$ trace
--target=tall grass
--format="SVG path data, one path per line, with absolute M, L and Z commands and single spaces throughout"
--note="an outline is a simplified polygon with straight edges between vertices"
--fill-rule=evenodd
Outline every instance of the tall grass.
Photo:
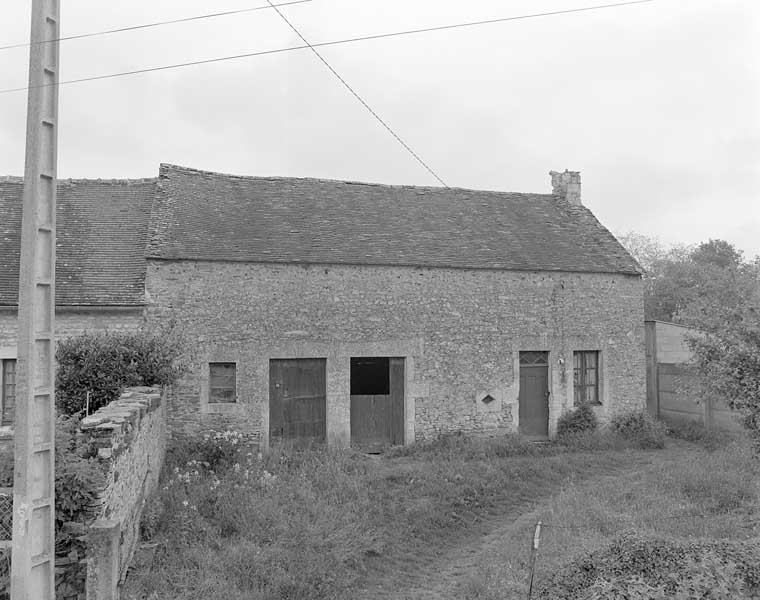
M 303 451 L 280 448 L 261 458 L 245 447 L 236 465 L 224 451 L 224 464 L 205 466 L 202 458 L 186 448 L 174 454 L 159 496 L 153 500 L 146 513 L 157 515 L 147 532 L 162 545 L 154 569 L 131 575 L 130 590 L 174 598 L 331 599 L 356 598 L 356 590 L 375 577 L 390 576 L 432 558 L 436 548 L 468 530 L 496 505 L 529 508 L 536 498 L 548 496 L 570 478 L 579 479 L 605 469 L 618 469 L 634 460 L 629 452 L 589 452 L 561 444 L 535 445 L 512 436 L 487 441 L 453 436 L 393 452 L 391 456 L 372 458 L 356 452 L 314 448 Z M 609 447 L 610 439 L 598 437 L 599 447 Z M 594 446 L 589 437 L 584 447 Z
M 682 451 L 643 468 L 631 469 L 627 476 L 612 476 L 587 482 L 570 482 L 554 497 L 547 507 L 515 527 L 511 533 L 516 540 L 526 540 L 522 546 L 506 547 L 501 555 L 488 562 L 462 589 L 462 598 L 484 600 L 524 595 L 527 575 L 526 546 L 531 539 L 536 520 L 541 519 L 544 524 L 536 574 L 537 582 L 548 579 L 563 565 L 575 557 L 604 546 L 620 532 L 633 531 L 638 534 L 676 539 L 695 538 L 738 540 L 759 535 L 756 526 L 760 494 L 760 462 L 747 442 L 735 442 L 710 453 L 702 451 Z

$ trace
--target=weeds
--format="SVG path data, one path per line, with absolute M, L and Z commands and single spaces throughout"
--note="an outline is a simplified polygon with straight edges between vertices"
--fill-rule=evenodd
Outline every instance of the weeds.
M 620 435 L 624 438 L 635 442 L 641 449 L 661 449 L 665 447 L 665 436 L 667 429 L 665 424 L 651 416 L 646 410 L 620 415 L 614 418 L 611 424 L 612 430 Z
M 668 425 L 668 434 L 672 437 L 696 443 L 708 450 L 713 451 L 721 448 L 725 448 L 729 444 L 742 438 L 744 436 L 734 433 L 717 430 L 708 430 L 699 422 L 692 420 L 683 420 L 675 424 Z
M 536 576 L 538 582 L 552 581 L 556 573 L 571 561 L 608 547 L 618 536 L 634 531 L 637 538 L 658 539 L 668 547 L 679 548 L 682 540 L 729 541 L 756 538 L 760 532 L 757 523 L 758 503 L 760 499 L 760 465 L 748 442 L 731 444 L 712 452 L 683 450 L 653 464 L 630 471 L 627 477 L 614 476 L 597 478 L 592 485 L 582 481 L 570 481 L 534 519 L 540 518 L 546 526 L 543 531 Z M 484 600 L 524 595 L 527 572 L 524 547 L 508 548 L 483 567 L 476 580 L 463 585 L 461 595 L 469 600 Z M 583 596 L 554 586 L 543 598 L 624 598 L 614 590 L 623 590 L 632 598 L 691 597 L 686 595 L 656 595 L 657 581 L 650 590 L 649 584 L 626 579 L 635 575 L 632 571 L 617 579 L 608 577 L 583 586 Z M 706 552 L 703 563 L 697 560 L 684 565 L 682 584 L 714 585 L 716 590 L 728 585 L 723 579 L 710 579 L 718 558 Z M 515 528 L 510 535 L 516 540 L 531 540 L 535 519 Z M 578 573 L 583 573 L 582 565 L 577 563 Z
M 468 528 L 497 504 L 524 505 L 550 493 L 565 481 L 601 467 L 619 467 L 629 459 L 622 453 L 591 454 L 558 444 L 534 444 L 513 436 L 497 439 L 473 439 L 462 436 L 449 436 L 411 449 L 397 449 L 389 456 L 370 458 L 360 453 L 316 447 L 306 451 L 276 448 L 264 457 L 238 443 L 234 452 L 220 452 L 226 458 L 215 463 L 207 459 L 218 454 L 180 443 L 170 453 L 172 466 L 163 479 L 159 496 L 149 501 L 143 522 L 143 532 L 164 545 L 152 573 L 137 572 L 129 586 L 140 591 L 156 591 L 159 596 L 186 599 L 211 597 L 269 599 L 297 598 L 330 599 L 354 598 L 358 583 L 385 558 L 407 557 L 410 564 Z M 213 443 L 233 445 L 229 436 Z

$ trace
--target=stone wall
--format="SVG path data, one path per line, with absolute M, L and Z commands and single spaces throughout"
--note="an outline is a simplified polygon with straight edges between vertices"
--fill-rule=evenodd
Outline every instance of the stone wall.
M 259 435 L 264 446 L 268 436 L 269 358 L 327 357 L 327 424 L 329 441 L 345 446 L 350 438 L 349 361 L 351 356 L 397 356 L 406 358 L 405 415 L 406 443 L 447 431 L 509 431 L 517 428 L 520 350 L 541 350 L 550 352 L 550 431 L 555 430 L 557 417 L 573 403 L 573 350 L 599 350 L 602 376 L 600 416 L 603 421 L 618 412 L 642 408 L 645 403 L 645 368 L 642 282 L 638 276 L 552 272 L 524 272 L 402 267 L 316 266 L 175 261 L 149 261 L 147 281 L 149 323 L 173 319 L 192 349 L 192 370 L 179 384 L 169 406 L 170 429 L 192 431 L 207 427 L 237 427 Z M 237 366 L 237 403 L 208 404 L 208 362 L 235 362 Z M 488 394 L 496 401 L 481 401 Z
M 94 589 L 106 579 L 111 583 L 123 580 L 139 539 L 139 524 L 145 499 L 156 489 L 166 450 L 166 403 L 159 388 L 137 387 L 125 390 L 119 399 L 100 409 L 80 422 L 84 441 L 93 443 L 98 449 L 98 458 L 105 474 L 105 486 L 101 493 L 96 514 L 97 518 L 91 529 L 88 563 L 88 598 L 95 598 Z M 103 531 L 109 532 L 108 544 L 103 542 Z M 111 547 L 113 539 L 117 540 L 115 548 Z M 116 559 L 108 553 L 116 552 Z M 104 567 L 109 573 L 102 573 Z
M 80 309 L 76 310 L 63 308 L 58 308 L 56 312 L 56 329 L 57 337 L 68 337 L 81 334 L 86 331 L 119 330 L 137 330 L 143 323 L 143 307 L 125 308 L 102 308 Z M 13 356 L 0 356 L 4 358 L 14 358 L 17 339 L 17 322 L 15 309 L 0 307 L 0 352 L 13 350 Z

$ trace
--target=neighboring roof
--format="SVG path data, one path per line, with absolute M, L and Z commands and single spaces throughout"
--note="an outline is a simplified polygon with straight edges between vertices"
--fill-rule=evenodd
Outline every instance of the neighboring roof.
M 156 187 L 156 179 L 138 180 L 62 180 L 58 182 L 57 209 L 56 305 L 135 306 L 144 304 L 144 283 L 146 270 L 145 249 L 150 211 Z M 0 179 L 0 299 L 0 305 L 16 305 L 18 300 L 18 283 L 23 183 L 22 178 L 6 177 Z
M 161 164 L 157 197 L 152 217 L 152 230 L 147 253 L 149 258 L 222 261 L 419 266 L 488 269 L 567 271 L 640 274 L 640 266 L 586 207 L 572 205 L 552 194 L 523 194 L 462 189 L 384 185 L 313 179 L 233 176 Z

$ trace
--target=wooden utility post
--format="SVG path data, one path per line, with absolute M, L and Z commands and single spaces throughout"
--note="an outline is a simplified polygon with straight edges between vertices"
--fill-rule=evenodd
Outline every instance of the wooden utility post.
M 54 600 L 54 438 L 55 416 L 54 393 L 56 200 L 59 56 L 59 0 L 32 0 L 31 39 L 25 170 L 18 312 L 18 347 L 17 397 L 15 432 L 14 502 L 12 552 L 11 600 Z

